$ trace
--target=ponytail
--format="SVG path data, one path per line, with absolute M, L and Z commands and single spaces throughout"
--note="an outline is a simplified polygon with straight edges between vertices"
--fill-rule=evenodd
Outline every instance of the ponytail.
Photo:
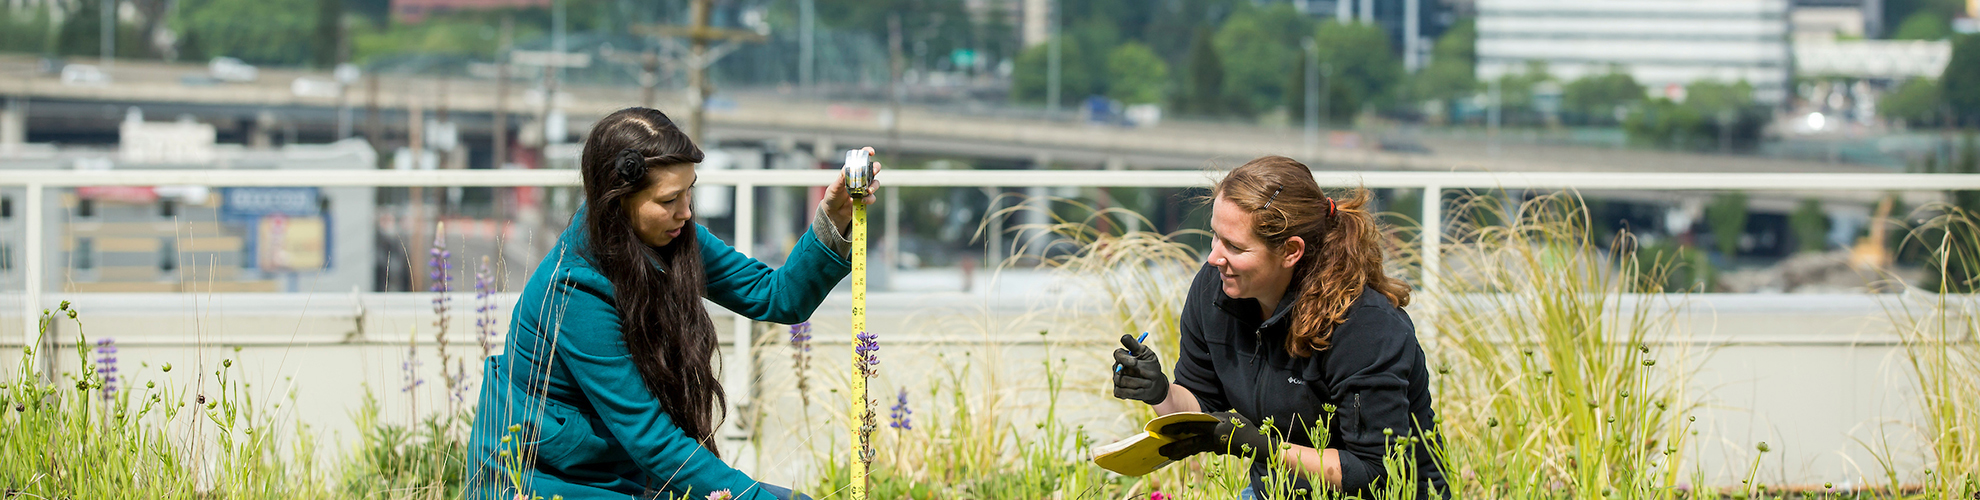
M 1344 201 L 1329 200 L 1336 208 L 1329 224 L 1331 229 L 1318 239 L 1321 243 L 1310 250 L 1295 269 L 1294 287 L 1299 295 L 1292 309 L 1292 322 L 1287 340 L 1287 350 L 1296 356 L 1307 357 L 1330 347 L 1333 330 L 1345 320 L 1346 313 L 1367 288 L 1382 293 L 1398 308 L 1407 307 L 1411 290 L 1407 284 L 1384 274 L 1380 230 L 1372 213 L 1367 209 L 1372 196 L 1365 188 L 1354 188 Z

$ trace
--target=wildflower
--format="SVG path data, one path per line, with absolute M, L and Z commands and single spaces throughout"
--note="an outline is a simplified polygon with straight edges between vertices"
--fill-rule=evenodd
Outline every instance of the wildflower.
M 450 257 L 452 253 L 446 249 L 444 222 L 436 223 L 435 238 L 430 250 L 429 273 L 430 283 L 429 290 L 434 293 L 432 303 L 435 314 L 435 338 L 443 381 L 451 398 L 456 402 L 464 401 L 464 393 L 461 383 L 465 376 L 465 368 L 462 362 L 454 360 L 454 367 L 450 369 L 450 356 L 448 352 L 448 333 L 450 320 L 452 280 Z
M 870 332 L 861 332 L 856 336 L 855 359 L 860 373 L 865 377 L 870 379 L 877 375 L 877 366 L 879 362 L 876 354 L 879 347 L 877 340 L 877 335 Z
M 793 371 L 797 379 L 797 387 L 800 398 L 804 405 L 809 406 L 808 391 L 808 369 L 811 346 L 811 325 L 808 321 L 789 326 L 790 344 L 792 349 Z
M 1760 452 L 1764 453 L 1770 451 L 1769 445 L 1765 442 L 1757 442 L 1756 449 Z M 1929 474 L 1929 471 L 1926 473 Z
M 484 359 L 492 355 L 493 342 L 497 334 L 495 330 L 496 324 L 495 312 L 497 307 L 493 290 L 493 276 L 489 266 L 488 256 L 483 256 L 476 274 L 476 317 L 475 321 L 476 337 L 482 349 Z
M 106 337 L 98 341 L 96 351 L 98 357 L 95 361 L 97 373 L 102 377 L 102 388 L 101 397 L 107 401 L 113 399 L 117 386 L 117 349 L 114 343 L 114 339 Z
M 806 321 L 797 324 L 791 325 L 789 329 L 790 341 L 792 348 L 800 352 L 811 352 L 811 347 L 810 342 L 812 339 L 811 333 L 812 327 L 810 322 Z
M 908 406 L 907 392 L 904 388 L 900 388 L 896 404 L 891 407 L 890 416 L 890 427 L 900 430 L 912 430 L 910 416 L 913 412 Z
M 1149 500 L 1172 500 L 1172 497 L 1158 490 L 1152 492 L 1149 497 Z
M 414 335 L 409 337 L 407 354 L 401 365 L 404 383 L 400 391 L 408 393 L 415 389 L 424 383 L 423 378 L 418 374 L 423 363 L 417 356 L 417 337 Z
M 733 500 L 734 498 L 729 489 L 723 489 L 721 490 L 717 490 L 706 496 L 706 500 Z

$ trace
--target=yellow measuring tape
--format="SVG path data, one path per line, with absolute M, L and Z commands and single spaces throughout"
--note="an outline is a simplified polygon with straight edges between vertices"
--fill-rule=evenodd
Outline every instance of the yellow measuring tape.
M 871 171 L 863 150 L 848 151 L 848 166 L 853 167 L 846 183 L 853 202 L 854 215 L 850 233 L 851 249 L 852 309 L 853 360 L 850 395 L 853 408 L 849 415 L 852 448 L 850 482 L 851 500 L 867 500 L 868 465 L 874 456 L 870 440 L 875 425 L 875 419 L 867 397 L 867 379 L 870 374 L 866 353 L 859 349 L 862 340 L 859 336 L 867 331 L 866 314 L 867 258 L 867 207 L 858 200 L 870 194 Z M 855 152 L 858 162 L 855 166 Z

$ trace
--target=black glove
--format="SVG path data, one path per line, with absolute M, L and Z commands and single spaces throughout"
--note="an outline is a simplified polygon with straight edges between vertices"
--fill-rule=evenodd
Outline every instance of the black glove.
M 1210 452 L 1242 457 L 1250 457 L 1256 461 L 1264 461 L 1277 455 L 1281 441 L 1277 436 L 1267 434 L 1263 428 L 1253 423 L 1245 417 L 1234 412 L 1219 412 L 1210 414 L 1219 422 L 1183 422 L 1168 425 L 1161 429 L 1161 433 L 1173 436 L 1188 436 L 1163 446 L 1158 450 L 1163 456 L 1172 460 L 1179 460 L 1199 453 Z
M 1170 382 L 1164 373 L 1158 357 L 1152 350 L 1136 341 L 1132 336 L 1124 334 L 1120 340 L 1124 348 L 1113 352 L 1117 367 L 1113 377 L 1114 397 L 1122 399 L 1143 401 L 1151 405 L 1159 404 L 1165 400 L 1170 390 Z

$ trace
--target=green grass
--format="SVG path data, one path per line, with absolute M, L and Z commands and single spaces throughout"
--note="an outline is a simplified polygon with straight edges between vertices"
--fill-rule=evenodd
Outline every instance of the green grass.
M 1980 498 L 1980 342 L 1976 342 L 1976 332 L 1980 332 L 1980 296 L 1953 292 L 1972 289 L 1975 283 L 1955 283 L 1948 279 L 1938 279 L 1936 294 L 1897 299 L 1889 310 L 1892 321 L 1904 347 L 1905 364 L 1920 390 L 1913 396 L 1924 419 L 1912 427 L 1926 445 L 1926 468 L 1908 477 L 1895 469 L 1891 449 L 1878 449 L 1888 487 L 1895 490 L 1912 481 L 1947 498 Z M 1969 268 L 1980 261 L 1980 220 L 1973 214 L 1955 206 L 1937 205 L 1920 208 L 1923 213 L 1936 213 L 1912 234 L 1933 251 L 1931 261 L 1942 276 L 1953 276 L 1948 267 Z
M 1445 447 L 1437 450 L 1456 498 L 1558 499 L 1607 498 L 1643 499 L 1829 497 L 1820 491 L 1789 494 L 1758 483 L 1758 465 L 1768 452 L 1755 442 L 1744 486 L 1702 487 L 1695 459 L 1701 447 L 1691 417 L 1703 395 L 1686 392 L 1698 353 L 1674 319 L 1688 292 L 1670 275 L 1687 271 L 1677 255 L 1605 251 L 1636 246 L 1591 240 L 1586 209 L 1572 196 L 1550 196 L 1512 206 L 1484 197 L 1463 200 L 1453 213 L 1481 213 L 1447 232 L 1440 292 L 1418 295 L 1409 310 L 1431 362 Z M 996 321 L 968 312 L 924 321 L 926 330 L 950 335 L 941 351 L 890 344 L 881 357 L 940 356 L 942 368 L 926 376 L 884 370 L 873 394 L 908 389 L 915 411 L 913 429 L 878 428 L 870 498 L 1146 498 L 1158 490 L 1171 498 L 1228 500 L 1248 484 L 1246 460 L 1204 455 L 1137 479 L 1107 473 L 1088 462 L 1092 447 L 1134 431 L 1154 413 L 1146 405 L 1116 401 L 1107 394 L 1107 357 L 1121 333 L 1159 332 L 1153 343 L 1171 367 L 1177 354 L 1176 323 L 1184 292 L 1202 257 L 1187 242 L 1201 232 L 1166 234 L 1124 230 L 1135 213 L 1052 199 L 1048 223 L 1010 229 L 1052 234 L 1002 266 L 1046 266 L 1076 289 L 1081 302 L 1039 303 L 1032 313 Z M 78 371 L 48 383 L 23 370 L 0 389 L 0 489 L 20 498 L 457 498 L 471 460 L 462 441 L 472 413 L 437 407 L 411 423 L 384 418 L 373 395 L 351 416 L 361 435 L 331 463 L 319 463 L 315 433 L 295 420 L 293 388 L 249 386 L 228 358 L 194 377 L 165 365 L 123 372 L 122 389 L 106 400 L 83 334 L 77 334 Z M 1970 295 L 1938 294 L 1903 303 L 1892 312 L 1924 419 L 1912 424 L 1927 445 L 1925 470 L 1896 470 L 1902 450 L 1880 449 L 1889 484 L 1848 498 L 1971 498 L 1980 468 L 1980 446 L 1975 443 L 1980 397 L 1979 300 Z M 818 498 L 847 498 L 846 438 L 843 361 L 824 359 L 798 375 L 808 384 L 765 382 L 760 399 L 799 398 L 805 411 L 778 425 L 750 425 L 760 457 L 765 440 L 796 438 L 805 445 L 774 458 L 813 464 L 794 486 Z M 1930 227 L 1942 262 L 1980 262 L 1980 224 L 1963 212 L 1946 210 Z M 1390 237 L 1393 275 L 1418 276 L 1409 227 Z M 56 321 L 84 324 L 67 304 L 42 316 L 44 332 Z M 1393 477 L 1408 477 L 1410 461 L 1391 459 L 1384 464 Z M 1017 344 L 1042 347 L 1042 357 L 1007 352 Z M 767 343 L 758 352 L 771 358 L 784 355 Z M 1377 498 L 1408 498 L 1409 491 L 1388 491 Z M 991 341 L 1037 335 L 1035 342 Z

